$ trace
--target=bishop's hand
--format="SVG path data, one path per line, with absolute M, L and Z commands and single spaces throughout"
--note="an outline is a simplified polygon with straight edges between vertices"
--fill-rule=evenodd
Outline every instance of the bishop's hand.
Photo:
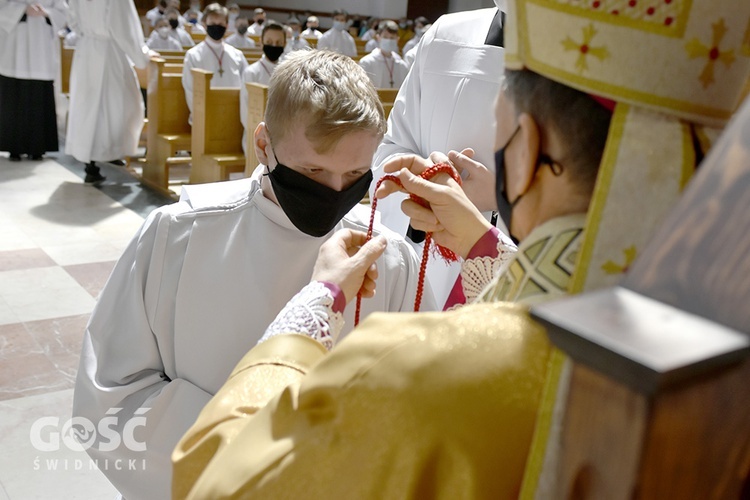
M 390 181 L 385 181 L 376 192 L 376 198 L 383 198 L 396 191 L 404 191 L 424 199 L 430 206 L 424 207 L 409 198 L 402 203 L 402 211 L 411 218 L 410 223 L 413 228 L 432 233 L 434 241 L 465 258 L 476 242 L 490 229 L 491 225 L 482 215 L 456 181 L 447 174 L 440 173 L 428 181 L 418 176 L 425 170 L 433 166 L 433 162 L 414 155 L 396 157 L 384 165 L 384 172 L 389 173 L 397 172 L 397 176 L 402 183 L 403 188 Z

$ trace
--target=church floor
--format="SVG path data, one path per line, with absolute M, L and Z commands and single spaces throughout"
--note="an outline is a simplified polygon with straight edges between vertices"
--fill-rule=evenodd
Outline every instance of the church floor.
M 6 153 L 0 153 L 0 500 L 63 498 L 68 499 L 114 499 L 116 491 L 83 452 L 70 449 L 60 435 L 57 446 L 55 440 L 71 417 L 72 395 L 84 330 L 96 299 L 117 259 L 150 210 L 172 201 L 143 188 L 124 168 L 102 163 L 102 173 L 108 177 L 103 185 L 96 187 L 83 184 L 83 165 L 62 154 L 49 154 L 41 162 L 9 162 Z M 42 429 L 39 433 L 34 430 L 35 423 Z

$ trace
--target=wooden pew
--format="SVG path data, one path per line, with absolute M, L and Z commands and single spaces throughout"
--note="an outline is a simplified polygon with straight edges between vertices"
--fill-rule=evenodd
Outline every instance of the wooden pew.
M 378 95 L 383 106 L 386 118 L 388 118 L 391 111 L 397 95 L 399 89 L 381 88 L 377 89 Z
M 191 161 L 190 158 L 175 158 L 176 151 L 189 150 L 191 146 L 191 128 L 188 122 L 189 112 L 185 98 L 181 72 L 166 72 L 164 59 L 153 59 L 149 65 L 149 79 L 147 97 L 148 123 L 146 163 L 143 167 L 142 182 L 166 194 L 172 195 L 168 187 L 170 166 Z
M 354 38 L 358 56 L 359 55 L 364 55 L 366 54 L 365 47 L 367 43 L 368 42 L 357 37 Z
M 317 48 L 318 39 L 314 37 L 304 37 L 307 42 L 309 43 L 310 47 L 314 49 Z
M 61 77 L 61 93 L 65 94 L 69 94 L 70 90 L 70 76 L 74 52 L 74 48 L 66 48 L 64 45 L 64 37 L 60 36 L 59 39 L 61 55 L 60 59 L 61 63 L 60 65 Z
M 268 96 L 268 86 L 256 83 L 245 83 L 248 94 L 247 122 L 248 127 L 245 133 L 245 149 L 246 153 L 245 176 L 249 177 L 255 169 L 259 163 L 257 156 L 254 149 L 254 133 L 257 126 L 260 122 L 264 121 L 266 105 Z
M 192 69 L 193 81 L 193 118 L 191 143 L 192 165 L 190 172 L 190 183 L 202 183 L 228 180 L 230 173 L 243 172 L 245 168 L 245 159 L 242 149 L 242 129 L 239 112 L 239 88 L 211 88 L 213 73 L 199 69 Z

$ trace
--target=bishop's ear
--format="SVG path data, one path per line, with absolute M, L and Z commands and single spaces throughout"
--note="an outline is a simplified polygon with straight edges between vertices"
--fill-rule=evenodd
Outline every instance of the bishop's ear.
M 269 164 L 269 159 L 266 152 L 270 147 L 270 140 L 265 123 L 260 122 L 254 132 L 254 147 L 257 159 L 262 164 L 268 166 Z
M 513 176 L 507 176 L 508 185 L 506 189 L 509 196 L 510 200 L 514 200 L 518 196 L 526 193 L 533 182 L 536 169 L 537 160 L 540 153 L 541 141 L 540 127 L 529 113 L 521 113 L 518 118 L 519 129 L 516 148 L 510 148 L 509 153 L 515 156 L 514 161 Z

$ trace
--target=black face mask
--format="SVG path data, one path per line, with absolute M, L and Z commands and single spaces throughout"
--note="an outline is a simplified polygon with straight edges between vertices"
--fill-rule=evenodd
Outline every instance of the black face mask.
M 259 26 L 260 25 L 264 24 L 265 19 L 261 18 L 261 19 L 256 20 L 256 22 Z
M 169 21 L 168 21 L 172 29 L 176 29 L 178 27 L 179 23 L 177 19 L 169 19 Z
M 496 200 L 498 208 L 498 215 L 504 223 L 513 242 L 518 246 L 519 240 L 511 234 L 511 222 L 513 209 L 518 203 L 525 193 L 519 194 L 514 201 L 510 201 L 507 194 L 505 160 L 505 151 L 521 128 L 518 126 L 506 143 L 504 147 L 495 152 L 496 182 Z M 540 152 L 538 156 L 533 175 L 536 176 L 536 170 L 543 164 L 549 165 L 553 175 L 557 176 L 561 175 L 563 168 L 559 163 L 553 160 L 546 154 Z
M 270 61 L 275 62 L 280 58 L 284 51 L 284 47 L 280 47 L 268 45 L 263 45 L 262 49 L 265 55 Z
M 510 237 L 514 243 L 518 244 L 519 240 L 511 234 L 511 221 L 513 209 L 523 195 L 519 195 L 513 202 L 510 202 L 507 195 L 507 188 L 505 178 L 505 151 L 513 139 L 520 129 L 518 126 L 503 147 L 495 152 L 496 198 L 499 216 L 505 225 L 508 231 Z
M 329 233 L 344 216 L 358 203 L 363 199 L 373 179 L 372 171 L 369 171 L 349 187 L 341 191 L 337 191 L 315 181 L 277 161 L 277 165 L 270 173 L 264 174 L 268 176 L 279 204 L 295 227 L 306 234 L 316 237 L 321 237 Z
M 207 25 L 206 30 L 209 37 L 216 41 L 220 41 L 226 33 L 226 27 L 218 24 L 212 25 Z
M 249 27 L 245 25 L 241 25 L 237 30 L 239 34 L 243 35 L 247 32 L 248 28 Z

